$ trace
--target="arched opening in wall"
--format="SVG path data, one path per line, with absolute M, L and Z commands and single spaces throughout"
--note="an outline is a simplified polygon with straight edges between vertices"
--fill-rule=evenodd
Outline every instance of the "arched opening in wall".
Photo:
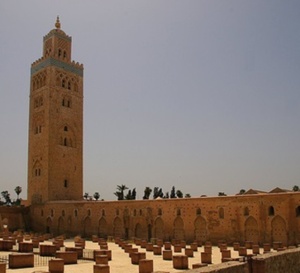
M 162 217 L 159 217 L 155 220 L 154 225 L 154 237 L 160 239 L 164 239 L 164 223 L 162 219 L 160 218 Z
M 57 231 L 58 235 L 61 235 L 65 233 L 65 222 L 62 216 L 60 218 L 59 216 L 58 222 L 58 226 Z
M 194 222 L 195 234 L 195 239 L 198 243 L 199 242 L 203 243 L 207 241 L 207 225 L 206 221 L 202 216 L 198 216 L 195 220 Z
M 245 222 L 245 241 L 251 241 L 256 244 L 259 243 L 259 232 L 257 220 L 254 217 L 250 216 L 250 218 L 249 216 Z
M 52 220 L 49 216 L 46 221 L 46 233 L 52 233 L 53 232 L 52 227 Z
M 107 238 L 108 233 L 107 235 L 108 230 L 107 225 L 107 224 L 106 220 L 102 217 L 101 217 L 98 224 L 98 236 L 101 238 Z
M 268 215 L 270 216 L 274 216 L 275 214 L 275 210 L 273 206 L 270 206 L 268 210 Z
M 296 217 L 300 217 L 300 207 L 299 205 L 296 209 Z
M 133 216 L 136 216 L 136 209 L 134 209 L 133 212 Z
M 88 215 L 84 220 L 83 227 L 83 236 L 86 237 L 91 236 L 92 234 L 92 228 L 91 219 Z
M 272 232 L 271 230 L 272 237 L 272 242 L 282 242 L 285 247 L 287 244 L 287 234 L 286 223 L 283 218 L 277 215 L 278 216 L 275 216 L 271 223 Z
M 244 216 L 249 216 L 249 209 L 250 208 L 246 207 L 244 209 Z
M 158 210 L 158 216 L 162 216 L 162 209 L 160 207 Z
M 181 217 L 179 216 L 177 217 L 176 217 L 173 223 L 173 238 L 176 239 L 180 240 L 184 240 L 185 236 L 184 229 L 184 223 Z
M 197 214 L 198 216 L 201 215 L 201 209 L 199 208 L 197 208 L 196 212 L 196 216 Z
M 224 219 L 224 208 L 219 208 L 219 217 L 220 219 Z
M 123 227 L 121 219 L 118 217 L 117 216 L 114 220 L 113 225 L 113 236 L 116 237 L 122 237 L 123 233 Z
M 152 237 L 152 225 L 150 224 L 148 224 L 148 241 L 150 241 Z
M 176 215 L 179 216 L 181 215 L 181 210 L 178 208 L 176 212 Z
M 139 223 L 137 223 L 135 227 L 135 237 L 140 238 L 138 239 L 142 239 L 145 238 L 144 233 L 142 227 L 143 226 Z

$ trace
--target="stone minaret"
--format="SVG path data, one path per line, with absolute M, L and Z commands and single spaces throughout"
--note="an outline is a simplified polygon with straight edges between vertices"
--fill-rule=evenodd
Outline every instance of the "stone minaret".
M 71 60 L 71 49 L 72 39 L 62 29 L 58 16 L 55 25 L 55 29 L 51 30 L 43 39 L 43 56 L 31 65 L 30 103 L 29 118 L 29 140 L 28 163 L 28 199 L 31 204 L 43 203 L 48 201 L 59 200 L 78 200 L 82 199 L 83 193 L 83 65 L 75 62 Z

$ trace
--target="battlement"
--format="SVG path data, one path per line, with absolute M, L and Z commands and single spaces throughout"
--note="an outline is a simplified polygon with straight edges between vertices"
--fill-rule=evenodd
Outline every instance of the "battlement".
M 83 64 L 78 63 L 80 62 L 75 62 L 74 60 L 70 62 L 63 61 L 59 59 L 54 57 L 42 57 L 32 63 L 31 68 L 31 75 L 32 75 L 40 70 L 40 69 L 53 65 L 63 69 L 68 70 L 68 71 L 79 75 L 79 76 L 83 76 Z

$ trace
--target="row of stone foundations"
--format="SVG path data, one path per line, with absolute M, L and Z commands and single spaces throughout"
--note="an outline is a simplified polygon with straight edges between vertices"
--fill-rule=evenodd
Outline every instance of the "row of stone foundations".
M 43 236 L 35 237 L 31 237 L 27 236 L 14 238 L 13 236 L 0 240 L 0 242 L 9 242 L 14 245 L 18 242 L 20 252 L 32 252 L 34 247 L 40 247 L 40 256 L 53 256 L 57 258 L 49 261 L 49 272 L 62 272 L 57 269 L 54 271 L 50 268 L 61 268 L 61 263 L 68 264 L 77 263 L 77 259 L 82 257 L 83 248 L 85 247 L 85 240 L 79 237 L 74 238 L 75 247 L 68 248 L 63 252 L 59 251 L 64 245 L 64 239 L 60 237 L 54 239 L 52 245 L 46 244 L 42 244 L 46 238 Z M 188 269 L 188 258 L 193 256 L 200 246 L 199 242 L 195 242 L 187 246 L 184 241 L 173 240 L 172 242 L 164 242 L 161 240 L 152 240 L 153 243 L 139 239 L 135 239 L 134 244 L 148 251 L 152 251 L 154 255 L 161 255 L 164 260 L 173 260 L 173 268 L 178 269 Z M 144 273 L 153 272 L 153 260 L 146 260 L 146 252 L 138 252 L 138 248 L 135 248 L 133 244 L 130 244 L 120 239 L 114 241 L 128 253 L 132 263 L 138 265 L 140 273 Z M 105 273 L 109 272 L 109 267 L 108 263 L 112 258 L 112 254 L 108 247 L 106 240 L 94 237 L 92 242 L 98 242 L 100 250 L 94 250 L 94 259 L 96 263 L 94 266 L 94 272 L 100 272 Z M 206 266 L 212 263 L 212 247 L 211 243 L 207 242 L 204 247 L 204 252 L 201 252 L 201 262 L 197 264 L 192 264 L 193 269 Z M 259 247 L 248 241 L 244 246 L 240 246 L 238 242 L 234 244 L 234 250 L 238 252 L 240 257 L 250 257 L 246 249 L 252 249 L 252 255 L 259 253 Z M 231 251 L 227 249 L 226 243 L 220 241 L 219 246 L 222 256 L 222 262 L 236 260 L 231 258 Z M 10 268 L 19 268 L 24 265 L 21 261 L 26 256 L 22 255 L 13 255 L 13 260 L 16 260 L 20 263 L 14 262 Z M 276 242 L 272 247 L 279 251 L 284 249 L 280 242 Z M 264 252 L 270 251 L 271 247 L 269 244 L 264 244 Z M 181 252 L 183 248 L 185 252 L 184 255 L 176 255 L 175 253 Z

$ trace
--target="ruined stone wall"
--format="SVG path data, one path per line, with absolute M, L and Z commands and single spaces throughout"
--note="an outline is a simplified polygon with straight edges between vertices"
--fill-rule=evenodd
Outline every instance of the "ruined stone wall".
M 253 273 L 283 273 L 281 272 L 289 273 L 300 272 L 300 249 L 299 248 L 295 249 L 291 249 L 275 253 L 270 253 L 257 256 L 253 258 Z
M 24 207 L 14 207 L 0 206 L 0 231 L 4 230 L 3 229 L 3 224 L 7 225 L 9 230 L 13 231 L 19 229 L 24 229 L 24 230 L 28 228 L 27 224 L 29 224 L 27 220 L 29 216 L 29 209 Z
M 300 193 L 278 193 L 274 194 L 252 195 L 217 197 L 147 200 L 117 201 L 58 201 L 48 202 L 43 205 L 34 205 L 31 209 L 31 216 L 34 230 L 43 232 L 47 231 L 56 234 L 82 235 L 88 237 L 94 234 L 105 237 L 110 236 L 116 236 L 125 238 L 138 237 L 147 239 L 158 238 L 169 240 L 173 238 L 185 240 L 189 242 L 196 240 L 203 242 L 210 241 L 215 243 L 219 240 L 225 240 L 229 243 L 236 241 L 250 241 L 261 244 L 265 242 L 280 241 L 285 245 L 292 245 L 300 242 L 300 213 L 298 213 L 300 201 Z
M 248 268 L 248 264 L 244 262 L 241 263 L 237 262 L 227 262 L 229 263 L 224 263 L 217 265 L 213 265 L 208 267 L 204 267 L 200 269 L 188 270 L 187 273 L 200 273 L 198 272 L 205 273 L 251 273 Z

